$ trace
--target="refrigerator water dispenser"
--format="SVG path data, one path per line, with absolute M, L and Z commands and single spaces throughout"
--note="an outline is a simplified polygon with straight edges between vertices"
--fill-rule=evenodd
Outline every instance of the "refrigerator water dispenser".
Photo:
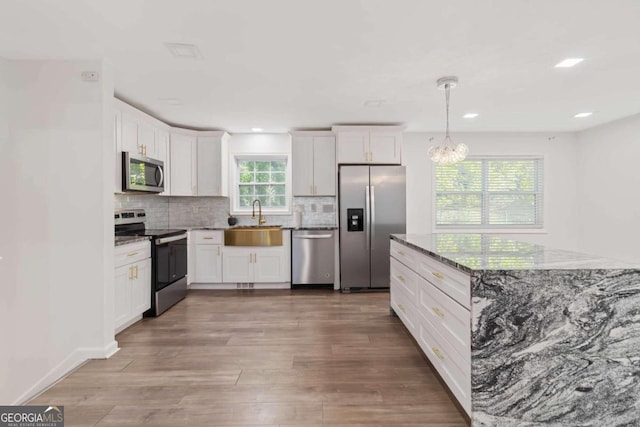
M 364 209 L 347 208 L 347 220 L 348 218 L 347 231 L 350 232 L 360 232 L 364 231 Z

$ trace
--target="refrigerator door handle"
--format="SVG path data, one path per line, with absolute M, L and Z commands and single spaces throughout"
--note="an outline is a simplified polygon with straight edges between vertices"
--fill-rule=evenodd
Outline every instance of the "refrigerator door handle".
M 373 250 L 375 246 L 375 227 L 376 229 L 375 214 L 376 209 L 375 202 L 375 187 L 371 185 L 370 190 L 370 221 L 371 225 L 370 229 L 371 235 L 371 242 L 370 246 Z
M 371 226 L 371 216 L 370 193 L 370 187 L 365 185 L 365 221 L 366 219 L 365 226 L 366 244 L 367 248 L 370 248 L 371 242 L 370 232 Z

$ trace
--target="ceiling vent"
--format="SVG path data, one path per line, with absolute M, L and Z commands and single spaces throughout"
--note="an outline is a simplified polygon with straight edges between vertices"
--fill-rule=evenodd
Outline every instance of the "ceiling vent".
M 185 43 L 165 43 L 165 45 L 169 51 L 175 58 L 184 59 L 202 59 L 203 57 L 199 49 L 195 44 Z

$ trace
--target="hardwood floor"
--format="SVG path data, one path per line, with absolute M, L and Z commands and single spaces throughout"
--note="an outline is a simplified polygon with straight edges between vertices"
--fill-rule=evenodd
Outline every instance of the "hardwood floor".
M 29 403 L 65 405 L 66 426 L 307 426 L 355 427 L 360 426 L 411 426 L 466 427 L 467 423 L 436 377 L 431 367 L 398 319 L 389 315 L 389 295 L 385 293 L 349 294 L 315 290 L 279 291 L 191 291 L 186 299 L 158 318 L 143 320 L 117 336 L 121 350 L 110 359 L 91 361 Z

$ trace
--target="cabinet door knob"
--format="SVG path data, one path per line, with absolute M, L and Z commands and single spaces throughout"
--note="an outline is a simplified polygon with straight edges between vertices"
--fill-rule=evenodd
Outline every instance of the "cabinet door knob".
M 405 280 L 404 276 L 400 275 L 398 275 L 397 278 L 404 283 L 405 281 Z

